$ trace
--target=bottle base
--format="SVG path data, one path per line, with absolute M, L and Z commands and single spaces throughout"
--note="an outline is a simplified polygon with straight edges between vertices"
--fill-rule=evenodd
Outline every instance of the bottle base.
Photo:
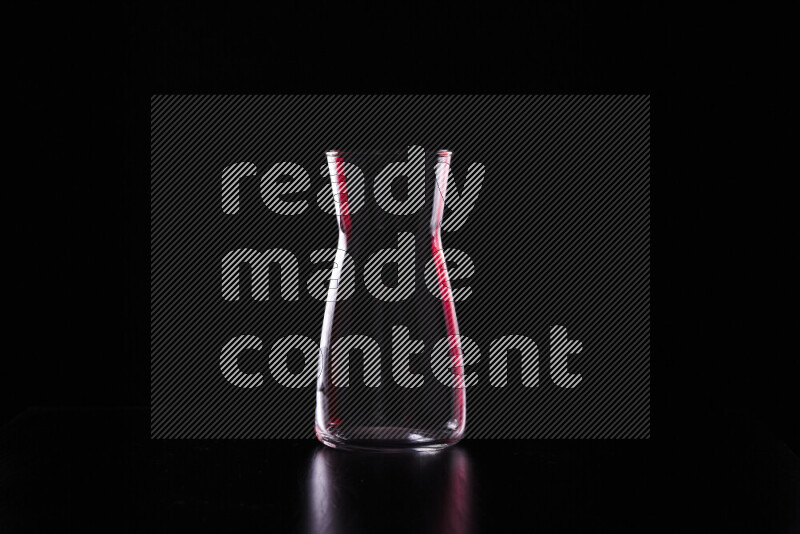
M 454 434 L 446 435 L 436 434 L 417 429 L 406 429 L 391 427 L 365 427 L 350 429 L 346 435 L 338 431 L 326 432 L 316 428 L 317 439 L 326 446 L 337 449 L 357 451 L 390 452 L 416 451 L 421 452 L 431 452 L 444 449 L 459 442 L 463 436 Z M 383 436 L 393 436 L 390 438 L 380 438 Z

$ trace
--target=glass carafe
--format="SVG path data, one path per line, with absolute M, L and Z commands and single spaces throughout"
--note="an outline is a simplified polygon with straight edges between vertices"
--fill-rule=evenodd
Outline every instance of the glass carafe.
M 441 239 L 441 228 L 452 153 L 444 149 L 429 153 L 417 146 L 402 151 L 358 152 L 335 150 L 326 152 L 338 222 L 338 245 L 330 279 L 321 338 L 315 428 L 318 439 L 330 447 L 358 449 L 436 449 L 455 443 L 464 435 L 466 411 L 461 341 Z

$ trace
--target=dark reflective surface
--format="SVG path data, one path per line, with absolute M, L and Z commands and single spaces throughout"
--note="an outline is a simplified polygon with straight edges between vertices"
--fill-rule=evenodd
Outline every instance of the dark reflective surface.
M 651 441 L 474 441 L 467 439 L 450 449 L 434 453 L 358 453 L 328 449 L 313 440 L 279 441 L 155 441 L 148 439 L 149 423 L 147 410 L 62 411 L 31 412 L 3 429 L 0 438 L 0 532 L 64 532 L 94 529 L 111 532 L 344 532 L 348 534 L 406 532 L 594 532 L 649 531 L 672 520 L 700 531 L 753 532 L 791 532 L 797 528 L 799 461 L 782 443 L 769 439 L 746 439 L 740 434 L 726 441 L 692 442 L 690 457 L 676 461 L 680 449 L 664 446 L 657 450 Z
M 312 456 L 307 480 L 306 509 L 303 531 L 311 533 L 320 532 L 338 533 L 395 531 L 404 532 L 447 532 L 455 534 L 474 532 L 473 501 L 473 476 L 470 457 L 466 451 L 458 447 L 431 453 L 408 452 L 389 454 L 363 454 L 333 450 L 326 447 L 318 449 Z

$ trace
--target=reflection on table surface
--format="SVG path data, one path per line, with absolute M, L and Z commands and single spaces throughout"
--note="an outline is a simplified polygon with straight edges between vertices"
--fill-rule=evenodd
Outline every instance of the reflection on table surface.
M 410 532 L 446 532 L 456 534 L 475 532 L 472 512 L 473 474 L 469 455 L 457 446 L 437 452 L 357 453 L 321 448 L 312 455 L 307 478 L 307 492 L 305 532 L 341 533 L 403 531 Z
M 782 442 L 737 430 L 730 440 L 691 441 L 693 475 L 676 491 L 658 481 L 655 466 L 666 459 L 650 441 L 578 440 L 466 440 L 437 453 L 359 453 L 329 449 L 314 440 L 150 440 L 148 410 L 108 410 L 56 410 L 32 412 L 0 429 L 0 532 L 61 532 L 78 528 L 116 532 L 259 532 L 383 533 L 400 532 L 614 532 L 652 530 L 657 507 L 670 506 L 678 517 L 686 515 L 687 492 L 701 492 L 712 532 L 796 532 L 797 497 L 800 486 L 800 461 Z

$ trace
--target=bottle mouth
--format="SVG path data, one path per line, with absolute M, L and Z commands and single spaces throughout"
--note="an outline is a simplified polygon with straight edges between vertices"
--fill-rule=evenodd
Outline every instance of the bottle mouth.
M 403 156 L 409 154 L 404 150 L 394 150 L 390 151 L 382 150 L 367 151 L 359 150 L 352 151 L 336 150 L 329 150 L 325 152 L 326 156 L 333 157 L 339 157 L 348 155 L 361 156 L 384 156 L 388 155 L 395 156 Z M 440 149 L 436 151 L 437 156 L 452 156 L 452 151 L 445 149 Z

